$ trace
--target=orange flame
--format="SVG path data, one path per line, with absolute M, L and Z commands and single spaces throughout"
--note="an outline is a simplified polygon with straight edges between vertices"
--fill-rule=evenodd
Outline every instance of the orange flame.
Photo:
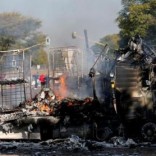
M 42 104 L 40 108 L 41 111 L 44 112 L 50 112 L 50 109 L 48 105 L 46 104 Z
M 66 97 L 67 95 L 67 91 L 66 80 L 66 76 L 64 75 L 62 75 L 59 79 L 60 84 L 58 92 L 55 92 L 55 95 L 58 100 L 60 100 Z
M 67 92 L 67 88 L 65 80 L 66 79 L 66 75 L 65 77 L 64 75 L 60 77 L 60 92 L 62 97 L 65 97 Z

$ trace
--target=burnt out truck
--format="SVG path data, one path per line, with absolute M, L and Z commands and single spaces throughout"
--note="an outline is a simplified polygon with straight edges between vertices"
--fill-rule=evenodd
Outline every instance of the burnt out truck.
M 148 141 L 155 141 L 156 139 L 156 88 L 156 53 L 149 46 L 145 44 L 139 36 L 135 38 L 130 39 L 128 46 L 115 52 L 116 56 L 114 60 L 111 63 L 110 71 L 107 72 L 111 74 L 110 75 L 100 80 L 100 85 L 104 90 L 104 100 L 102 103 L 96 93 L 96 88 L 97 80 L 96 71 L 92 67 L 88 77 L 90 76 L 91 86 L 87 89 L 93 91 L 93 97 L 87 97 L 84 99 L 80 99 L 72 97 L 60 98 L 49 88 L 44 88 L 33 98 L 20 103 L 20 105 L 11 110 L 0 110 L 0 139 L 26 139 L 43 140 L 61 138 L 67 137 L 73 134 L 88 139 L 94 139 L 102 141 L 104 140 L 108 140 L 113 136 L 117 136 L 121 135 L 126 137 L 137 138 Z M 7 85 L 15 81 L 9 80 Z M 25 84 L 27 83 L 22 81 L 21 84 Z M 7 92 L 8 88 L 6 88 Z
M 116 111 L 119 116 L 120 120 L 124 127 L 126 135 L 129 137 L 139 137 L 143 139 L 148 141 L 152 141 L 156 139 L 156 55 L 155 51 L 148 46 L 142 39 L 139 35 L 134 36 L 136 37 L 130 39 L 127 47 L 118 51 L 117 50 L 118 56 L 116 60 L 115 59 L 115 64 L 113 70 L 114 75 L 111 81 L 111 83 L 115 85 L 113 89 L 113 95 L 114 93 L 113 101 Z

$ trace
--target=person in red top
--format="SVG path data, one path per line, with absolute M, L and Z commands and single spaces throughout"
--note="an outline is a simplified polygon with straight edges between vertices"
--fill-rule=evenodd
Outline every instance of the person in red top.
M 39 78 L 39 80 L 41 84 L 42 89 L 44 87 L 45 87 L 46 82 L 46 78 L 44 74 L 41 74 Z

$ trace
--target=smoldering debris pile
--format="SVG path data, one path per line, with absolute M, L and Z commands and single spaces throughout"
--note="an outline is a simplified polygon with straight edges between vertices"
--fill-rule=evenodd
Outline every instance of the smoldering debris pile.
M 93 116 L 97 115 L 101 115 L 102 117 L 102 113 L 100 114 L 99 114 L 101 110 L 100 107 L 99 102 L 90 97 L 88 97 L 82 100 L 80 99 L 68 98 L 64 98 L 62 99 L 58 97 L 58 99 L 55 95 L 49 88 L 45 88 L 38 94 L 35 97 L 32 101 L 27 101 L 21 104 L 20 104 L 19 108 L 27 115 L 30 116 L 51 116 L 64 118 L 65 116 L 72 117 L 78 117 L 82 119 L 83 117 L 83 119 L 87 118 L 87 120 Z
M 8 132 L 12 131 L 13 128 L 26 124 L 28 126 L 27 129 L 30 130 L 32 126 L 30 125 L 34 124 L 38 124 L 38 120 L 42 118 L 44 118 L 54 125 L 58 123 L 63 123 L 63 125 L 76 125 L 84 123 L 85 121 L 88 122 L 92 121 L 103 116 L 103 114 L 99 105 L 99 102 L 95 100 L 92 98 L 88 97 L 83 100 L 77 99 L 67 98 L 61 99 L 56 97 L 52 90 L 48 88 L 43 88 L 32 100 L 26 101 L 25 101 L 18 106 L 18 107 L 13 110 L 3 110 L 0 114 L 0 129 L 7 133 Z

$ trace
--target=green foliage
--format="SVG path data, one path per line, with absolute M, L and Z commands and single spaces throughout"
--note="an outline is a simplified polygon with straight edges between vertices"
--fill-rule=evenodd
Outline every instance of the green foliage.
M 104 37 L 101 39 L 100 38 L 100 43 L 108 44 L 112 49 L 118 49 L 119 44 L 118 46 L 119 40 L 120 38 L 118 34 L 111 34 L 113 35 L 108 35 Z
M 0 30 L 0 35 L 10 36 L 18 38 L 25 37 L 29 36 L 30 33 L 34 31 L 36 31 L 36 29 L 40 28 L 41 24 L 41 21 L 40 21 L 36 19 L 34 19 L 30 17 L 26 17 L 21 15 L 21 14 L 13 12 L 14 13 L 4 13 L 0 14 L 0 23 L 1 21 Z
M 154 40 L 155 39 L 156 31 L 155 32 L 156 28 L 156 0 L 122 0 L 123 9 L 121 10 L 117 19 L 118 24 L 120 29 L 121 29 L 120 33 L 122 37 L 127 38 L 128 36 L 130 37 L 136 35 L 134 34 L 139 34 L 143 37 L 147 39 L 148 38 L 150 38 L 150 40 Z
M 136 34 L 140 34 L 144 39 L 149 40 L 155 44 L 156 40 L 156 0 L 121 0 L 121 1 L 123 7 L 119 14 L 118 18 L 116 20 L 120 29 L 120 31 L 119 35 L 116 34 L 112 35 L 108 35 L 104 37 L 100 40 L 100 42 L 105 44 L 107 43 L 111 49 L 109 52 L 109 55 L 111 55 L 114 50 L 114 49 L 118 49 L 119 47 L 124 48 L 126 44 L 127 45 L 129 38 L 136 35 Z M 94 45 L 92 48 L 95 53 L 99 53 L 102 49 L 102 47 L 98 45 Z
M 40 65 L 47 64 L 48 61 L 46 52 L 42 49 L 39 49 L 41 50 L 37 52 L 33 55 L 32 64 L 33 65 Z
M 144 3 L 146 4 L 131 4 L 129 7 L 129 12 L 125 13 L 125 15 L 120 15 L 117 20 L 121 29 L 121 34 L 124 36 L 133 36 L 138 33 L 142 36 L 146 36 L 147 35 L 147 31 L 149 28 L 154 19 L 153 20 L 153 16 L 149 13 L 150 7 L 148 3 Z
M 11 37 L 7 37 L 3 36 L 5 37 L 1 36 L 0 37 L 0 48 L 3 52 L 4 51 L 8 50 L 11 45 L 15 43 L 14 39 Z
M 103 45 L 108 44 L 109 48 L 108 57 L 113 57 L 114 50 L 119 48 L 119 46 L 120 36 L 117 34 L 111 34 L 113 35 L 108 35 L 100 39 L 100 43 L 105 44 Z M 105 47 L 98 44 L 97 44 L 93 46 L 92 49 L 93 50 L 95 54 L 99 54 L 104 48 Z
M 41 21 L 37 19 L 35 19 L 31 17 L 27 17 L 15 12 L 10 12 L 12 13 L 1 13 L 0 16 L 0 51 L 15 49 L 20 49 L 30 47 L 37 44 L 41 43 L 45 41 L 45 35 L 37 30 L 41 27 Z M 40 64 L 46 63 L 47 60 L 46 57 L 45 53 L 41 47 L 36 47 L 32 49 L 31 50 L 31 51 L 33 55 L 33 62 L 36 62 L 36 64 Z

